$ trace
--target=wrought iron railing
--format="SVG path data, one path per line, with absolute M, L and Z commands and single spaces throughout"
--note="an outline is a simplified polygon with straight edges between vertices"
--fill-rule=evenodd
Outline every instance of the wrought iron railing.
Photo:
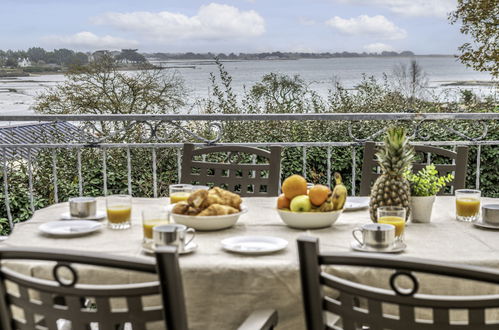
M 351 148 L 352 169 L 351 174 L 351 194 L 355 196 L 356 190 L 358 149 L 365 141 L 374 140 L 382 134 L 386 128 L 382 128 L 364 137 L 356 126 L 358 122 L 390 122 L 394 121 L 403 122 L 412 127 L 413 145 L 452 146 L 460 145 L 477 146 L 476 159 L 470 160 L 476 163 L 476 187 L 480 187 L 481 146 L 499 146 L 498 132 L 490 132 L 490 128 L 498 123 L 499 113 L 326 113 L 324 114 L 270 114 L 164 115 L 18 115 L 0 116 L 0 123 L 4 126 L 14 122 L 45 122 L 71 122 L 88 131 L 103 123 L 117 122 L 123 124 L 120 128 L 103 136 L 88 134 L 84 140 L 67 142 L 36 141 L 28 143 L 24 141 L 17 143 L 15 139 L 0 143 L 2 158 L 3 193 L 6 213 L 10 226 L 13 226 L 13 215 L 10 207 L 8 162 L 16 161 L 8 156 L 12 151 L 23 150 L 28 177 L 28 190 L 31 210 L 35 211 L 33 191 L 33 182 L 32 161 L 36 150 L 52 150 L 52 180 L 55 202 L 59 202 L 58 189 L 58 167 L 56 155 L 56 149 L 74 150 L 77 157 L 76 168 L 79 194 L 83 195 L 84 185 L 82 174 L 82 150 L 89 148 L 99 148 L 102 152 L 102 173 L 103 179 L 102 194 L 107 196 L 108 188 L 106 153 L 111 149 L 126 149 L 128 194 L 133 195 L 132 183 L 131 150 L 138 148 L 151 150 L 153 196 L 158 198 L 157 181 L 156 153 L 158 149 L 171 148 L 176 149 L 178 178 L 180 177 L 182 140 L 177 143 L 165 142 L 165 137 L 161 135 L 161 127 L 169 127 L 182 132 L 196 141 L 198 145 L 214 144 L 221 145 L 241 144 L 258 147 L 280 146 L 288 148 L 302 148 L 302 174 L 307 177 L 307 149 L 312 147 L 325 148 L 327 157 L 327 183 L 331 185 L 331 157 L 333 148 Z M 347 123 L 344 141 L 300 142 L 261 142 L 229 143 L 223 141 L 224 123 L 243 121 L 338 121 Z M 140 126 L 147 129 L 139 142 L 115 142 L 114 137 Z M 430 124 L 456 137 L 451 140 L 429 141 L 430 137 L 423 129 L 425 125 Z M 189 123 L 206 121 L 211 132 L 211 137 L 204 137 L 190 128 Z M 475 125 L 473 130 L 462 130 L 453 126 L 448 122 L 464 122 Z

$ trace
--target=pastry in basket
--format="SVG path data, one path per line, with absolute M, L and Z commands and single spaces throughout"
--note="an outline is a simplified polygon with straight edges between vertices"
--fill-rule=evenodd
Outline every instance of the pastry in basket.
M 199 209 L 195 208 L 191 206 L 186 202 L 182 201 L 175 204 L 172 210 L 172 212 L 176 214 L 189 215 L 197 215 L 202 211 Z
M 240 212 L 239 211 L 239 210 L 230 206 L 226 205 L 216 204 L 212 204 L 197 215 L 202 216 L 215 216 L 232 214 Z
M 207 191 L 205 190 L 199 190 L 191 194 L 187 200 L 188 204 L 195 208 L 198 208 L 203 210 L 214 204 L 217 204 L 229 206 L 240 211 L 241 207 L 242 200 L 240 196 L 236 194 L 220 188 L 219 187 L 215 187 Z

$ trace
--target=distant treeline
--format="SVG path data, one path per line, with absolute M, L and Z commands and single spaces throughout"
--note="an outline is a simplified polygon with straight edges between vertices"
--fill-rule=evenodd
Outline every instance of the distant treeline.
M 93 52 L 79 52 L 63 48 L 49 51 L 39 47 L 32 47 L 27 50 L 5 50 L 7 51 L 0 50 L 0 67 L 16 68 L 19 67 L 26 68 L 31 67 L 32 69 L 37 67 L 45 70 L 50 67 L 68 67 L 74 65 L 84 65 L 102 56 L 107 55 L 111 56 L 119 63 L 142 63 L 147 61 L 144 56 L 138 53 L 136 49 L 123 49 L 119 51 L 100 50 Z
M 351 52 L 338 52 L 332 53 L 328 52 L 318 53 L 290 52 L 278 52 L 252 53 L 241 53 L 237 54 L 233 53 L 228 54 L 222 53 L 195 53 L 191 52 L 183 53 L 142 53 L 148 59 L 168 60 L 175 59 L 195 59 L 199 60 L 204 59 L 212 59 L 216 57 L 222 60 L 260 60 L 283 59 L 296 59 L 309 58 L 313 59 L 324 58 L 351 57 L 385 56 L 414 56 L 415 54 L 411 51 L 404 51 L 400 52 L 390 51 L 384 51 L 380 53 L 369 53 L 365 52 L 361 53 Z

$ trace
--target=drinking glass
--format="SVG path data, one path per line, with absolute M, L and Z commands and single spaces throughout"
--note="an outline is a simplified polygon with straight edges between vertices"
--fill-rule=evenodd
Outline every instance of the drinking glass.
M 480 213 L 480 202 L 481 192 L 480 190 L 466 189 L 460 189 L 455 191 L 456 203 L 456 219 L 460 221 L 472 222 L 478 220 Z
M 170 185 L 169 188 L 170 204 L 174 204 L 178 202 L 187 200 L 189 196 L 192 192 L 192 185 L 188 184 L 173 184 L 175 185 Z
M 153 228 L 156 226 L 169 224 L 168 213 L 166 209 L 158 207 L 151 207 L 153 208 L 148 208 L 142 211 L 143 238 L 143 243 L 152 243 L 153 235 Z
M 108 222 L 108 227 L 112 229 L 127 229 L 131 227 L 131 219 L 132 197 L 128 195 L 111 195 L 106 197 L 106 207 Z
M 382 206 L 377 209 L 377 222 L 379 223 L 390 224 L 395 226 L 395 236 L 397 241 L 403 242 L 404 238 L 405 225 L 406 213 L 406 208 L 399 206 Z

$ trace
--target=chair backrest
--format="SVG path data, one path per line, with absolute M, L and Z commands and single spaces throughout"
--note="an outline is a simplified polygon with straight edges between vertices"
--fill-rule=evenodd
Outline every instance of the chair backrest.
M 319 253 L 318 238 L 300 237 L 298 241 L 298 248 L 303 299 L 307 329 L 312 330 L 326 329 L 347 330 L 367 329 L 372 330 L 401 329 L 448 330 L 467 329 L 479 330 L 498 329 L 498 324 L 486 319 L 486 310 L 499 308 L 499 294 L 492 294 L 477 296 L 448 295 L 420 294 L 418 277 L 429 280 L 427 287 L 431 287 L 435 277 L 420 274 L 430 274 L 448 281 L 450 277 L 457 279 L 463 279 L 499 285 L 499 271 L 472 266 L 456 265 L 412 258 L 360 253 Z M 368 267 L 392 270 L 392 274 L 386 278 L 388 289 L 360 283 L 332 274 L 332 269 L 340 266 L 354 266 L 362 268 L 361 272 L 367 273 Z M 455 324 L 451 312 L 456 310 L 467 313 L 467 320 L 459 324 Z M 339 317 L 341 326 L 327 324 L 326 316 L 328 312 Z M 400 288 L 398 282 L 403 278 L 411 284 L 410 288 Z M 431 312 L 419 318 L 420 309 Z M 394 311 L 385 311 L 385 306 L 392 306 Z M 326 266 L 330 265 L 329 274 Z
M 195 149 L 193 144 L 184 144 L 181 177 L 180 183 L 193 184 L 198 184 L 212 186 L 219 186 L 227 190 L 238 193 L 244 197 L 258 197 L 277 196 L 279 192 L 281 148 L 276 146 L 270 147 L 270 151 L 257 148 L 242 146 L 213 146 L 203 147 Z
M 156 262 L 139 259 L 91 254 L 65 250 L 0 248 L 0 330 L 30 330 L 37 329 L 58 330 L 70 322 L 70 330 L 85 330 L 97 328 L 107 330 L 124 329 L 125 324 L 129 324 L 133 330 L 144 330 L 151 324 L 159 324 L 160 328 L 179 330 L 187 330 L 187 319 L 181 278 L 176 249 L 172 247 L 165 247 L 156 253 Z M 139 272 L 153 278 L 152 282 L 128 284 L 84 284 L 84 282 L 109 283 L 109 279 L 99 278 L 106 270 L 108 274 L 116 274 L 116 270 Z M 43 262 L 46 267 L 51 267 L 50 278 L 46 279 L 23 274 L 13 269 L 8 261 L 20 261 L 24 263 Z M 84 270 L 93 275 L 85 279 L 80 276 Z
M 461 189 L 465 188 L 466 175 L 468 158 L 468 147 L 464 146 L 458 146 L 455 152 L 447 149 L 429 146 L 413 146 L 419 157 L 422 156 L 420 160 L 413 163 L 413 172 L 416 172 L 432 162 L 430 157 L 442 157 L 449 160 L 450 164 L 435 164 L 436 169 L 438 170 L 440 175 L 445 175 L 448 173 L 454 173 L 454 180 L 446 185 L 453 188 L 447 192 L 445 188 L 441 189 L 438 195 L 453 195 L 453 191 L 457 189 Z M 375 156 L 376 152 L 376 147 L 375 142 L 365 142 L 360 190 L 360 196 L 369 196 L 373 183 L 380 174 L 378 172 L 378 163 Z

